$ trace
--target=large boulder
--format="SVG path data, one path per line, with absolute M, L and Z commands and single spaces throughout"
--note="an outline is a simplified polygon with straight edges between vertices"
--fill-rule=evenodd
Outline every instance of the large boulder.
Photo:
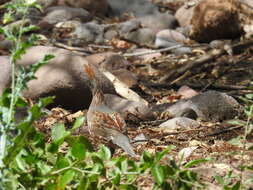
M 71 7 L 82 8 L 83 8 L 87 10 L 92 14 L 105 15 L 107 12 L 109 7 L 108 6 L 107 0 L 74 0 L 58 0 L 58 4 L 61 5 L 66 5 Z
M 236 0 L 203 0 L 194 8 L 194 12 L 191 21 L 192 29 L 191 27 L 190 37 L 195 40 L 201 42 L 209 42 L 216 39 L 227 39 L 239 37 L 242 32 L 242 28 L 240 25 L 239 16 L 239 12 L 238 7 L 240 7 L 240 3 Z
M 90 103 L 92 96 L 90 89 L 90 82 L 87 77 L 84 71 L 84 64 L 88 64 L 87 63 L 86 59 L 80 56 L 76 55 L 70 51 L 63 49 L 53 47 L 43 46 L 36 46 L 29 49 L 25 55 L 23 55 L 21 60 L 16 64 L 26 66 L 33 64 L 42 59 L 45 55 L 50 54 L 56 56 L 50 62 L 50 63 L 40 68 L 36 73 L 36 78 L 28 83 L 28 89 L 23 92 L 24 97 L 29 98 L 35 100 L 42 97 L 49 96 L 55 96 L 54 104 L 51 106 L 56 106 L 60 105 L 66 109 L 77 110 L 87 108 Z M 11 71 L 9 63 L 7 57 L 0 57 L 1 64 L 0 65 L 0 94 L 10 83 Z M 94 67 L 96 76 L 101 80 L 104 91 L 108 93 L 114 93 L 114 88 L 110 81 L 97 69 Z

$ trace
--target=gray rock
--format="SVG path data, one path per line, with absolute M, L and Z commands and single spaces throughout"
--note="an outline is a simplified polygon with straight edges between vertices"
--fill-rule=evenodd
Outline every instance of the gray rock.
M 156 6 L 148 0 L 119 0 L 108 0 L 108 4 L 110 5 L 112 12 L 111 10 L 110 14 L 116 16 L 120 16 L 127 12 L 133 13 L 136 16 L 142 16 L 157 13 L 158 11 L 158 10 L 157 6 Z
M 195 6 L 189 6 L 188 3 L 186 3 L 178 9 L 175 14 L 175 18 L 176 18 L 178 22 L 181 27 L 185 27 L 190 26 L 192 17 L 193 17 L 194 10 Z
M 179 44 L 183 45 L 183 42 L 186 41 L 186 37 L 182 34 L 174 30 L 166 29 L 167 30 L 163 30 L 157 33 L 155 42 L 155 46 L 159 48 L 174 47 L 172 46 L 181 45 Z M 170 50 L 177 55 L 187 54 L 192 52 L 191 48 L 187 47 L 180 47 L 178 48 Z
M 104 40 L 103 36 L 104 34 L 104 27 L 101 25 L 95 23 L 89 22 L 91 23 L 82 24 L 75 28 L 75 31 L 73 32 L 73 36 L 77 38 L 79 40 L 87 42 L 100 43 L 102 43 Z
M 109 71 L 112 71 L 120 69 L 125 68 L 130 65 L 128 61 L 121 55 L 113 52 L 105 52 L 103 53 L 99 53 L 91 55 L 86 57 L 86 60 L 90 63 L 98 66 L 102 69 L 105 69 Z
M 131 32 L 140 28 L 141 28 L 141 23 L 140 21 L 136 19 L 133 19 L 122 23 L 120 23 L 118 28 L 120 32 L 120 34 L 123 34 Z
M 124 38 L 141 45 L 145 45 L 152 46 L 154 45 L 155 37 L 155 31 L 154 33 L 151 29 L 147 28 L 141 28 L 136 31 L 131 32 L 126 34 L 125 36 L 124 34 Z
M 251 0 L 240 0 L 240 2 L 248 6 L 253 9 L 253 1 Z
M 177 117 L 172 119 L 171 119 L 159 125 L 159 129 L 158 130 L 165 132 L 176 132 L 178 130 L 186 130 L 199 127 L 200 125 L 200 123 L 194 120 L 190 119 L 186 117 Z
M 156 39 L 159 39 L 170 42 L 183 42 L 187 40 L 187 38 L 181 33 L 177 31 L 169 29 L 164 29 L 166 30 L 162 30 L 156 34 Z
M 126 113 L 130 113 L 137 116 L 138 117 L 145 119 L 153 116 L 153 114 L 148 106 L 140 102 L 131 101 L 124 98 L 122 98 L 116 95 L 110 94 L 105 94 L 105 99 L 106 105 L 112 109 L 117 111 L 123 115 L 124 117 L 128 114 Z
M 138 19 L 141 23 L 143 27 L 146 27 L 151 29 L 157 32 L 161 30 L 168 29 L 173 29 L 177 27 L 178 25 L 176 18 L 172 15 L 164 13 L 160 13 L 158 14 L 154 14 L 145 16 Z
M 45 10 L 46 16 L 42 20 L 51 24 L 55 24 L 56 23 L 65 21 L 78 18 L 79 19 L 83 22 L 87 22 L 88 21 L 92 18 L 88 11 L 82 8 L 74 8 L 66 6 L 56 6 L 54 7 L 50 7 Z
M 119 70 L 112 71 L 112 75 L 113 73 L 120 81 L 124 83 L 130 88 L 136 86 L 137 86 L 138 82 L 137 76 L 133 73 L 128 70 L 124 69 L 117 69 Z
M 118 36 L 118 34 L 117 30 L 113 29 L 109 29 L 110 30 L 106 30 L 104 33 L 104 38 L 107 40 L 111 40 L 116 37 Z
M 184 36 L 188 38 L 190 34 L 191 27 L 190 26 L 186 27 L 188 26 L 184 27 L 177 27 L 176 30 L 177 31 L 184 35 Z
M 57 24 L 54 29 L 53 32 L 56 37 L 56 39 L 60 40 L 64 40 L 65 39 L 72 43 L 72 45 L 81 46 L 83 46 L 83 44 L 91 42 L 92 43 L 100 43 L 104 42 L 104 26 L 102 25 L 97 24 L 93 22 L 86 23 L 84 24 L 78 21 L 74 21 L 72 20 L 70 21 L 62 22 Z
M 237 115 L 241 112 L 241 107 L 239 103 L 232 97 L 227 95 L 228 94 L 218 92 L 216 91 L 207 91 L 207 92 L 197 95 L 187 100 L 181 100 L 166 109 L 166 111 L 169 111 L 172 116 L 176 116 L 181 113 L 188 109 L 192 109 L 197 115 L 200 118 L 207 121 L 219 121 L 229 119 L 231 119 Z
M 58 48 L 53 47 L 41 46 L 36 46 L 29 49 L 25 55 L 23 55 L 21 60 L 16 64 L 26 66 L 33 64 L 42 59 L 45 55 L 52 54 L 56 57 L 48 63 L 50 64 L 44 66 L 37 71 L 36 74 L 37 79 L 32 80 L 28 84 L 28 89 L 23 92 L 24 97 L 29 98 L 36 100 L 39 98 L 47 96 L 55 96 L 55 100 L 52 106 L 56 106 L 60 105 L 66 109 L 77 110 L 87 108 L 90 103 L 92 95 L 89 88 L 90 83 L 84 71 L 84 66 L 87 62 L 85 58 L 78 56 L 74 54 L 70 51 Z M 4 67 L 0 69 L 0 92 L 9 85 L 10 81 L 10 67 L 7 58 L 1 56 L 2 63 L 1 61 L 0 67 Z M 114 88 L 110 81 L 97 69 L 94 67 L 96 76 L 101 80 L 104 91 L 110 93 L 114 93 Z
M 104 16 L 107 12 L 109 7 L 108 4 L 107 0 L 77 0 L 56 0 L 58 1 L 57 4 L 60 5 L 67 5 L 71 7 L 83 8 L 84 9 L 88 10 L 92 15 L 96 14 L 97 15 Z
M 177 55 L 189 54 L 192 53 L 192 49 L 189 47 L 181 47 L 177 48 L 170 51 Z

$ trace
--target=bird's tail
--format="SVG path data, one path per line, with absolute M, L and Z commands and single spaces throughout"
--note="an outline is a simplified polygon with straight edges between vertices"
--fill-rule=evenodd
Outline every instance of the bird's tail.
M 112 139 L 112 142 L 123 149 L 126 153 L 133 157 L 136 157 L 137 156 L 133 149 L 132 145 L 130 143 L 129 139 L 126 135 L 120 134 L 117 135 L 117 136 Z

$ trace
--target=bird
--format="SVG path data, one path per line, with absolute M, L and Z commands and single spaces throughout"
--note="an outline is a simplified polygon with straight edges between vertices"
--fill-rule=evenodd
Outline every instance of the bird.
M 86 73 L 91 82 L 92 100 L 87 113 L 87 118 L 88 130 L 92 137 L 96 137 L 102 141 L 111 142 L 124 150 L 128 154 L 133 157 L 137 156 L 136 155 L 131 144 L 130 145 L 130 140 L 127 135 L 127 126 L 125 121 L 121 115 L 117 112 L 109 107 L 105 104 L 105 99 L 104 94 L 102 90 L 102 86 L 101 82 L 95 75 L 94 68 L 87 63 L 84 67 Z

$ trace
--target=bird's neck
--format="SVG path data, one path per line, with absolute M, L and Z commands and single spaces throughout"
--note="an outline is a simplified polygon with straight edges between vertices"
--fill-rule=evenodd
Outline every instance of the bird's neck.
M 95 90 L 94 88 L 92 101 L 91 103 L 91 106 L 98 106 L 104 103 L 104 95 L 101 89 L 96 88 Z

